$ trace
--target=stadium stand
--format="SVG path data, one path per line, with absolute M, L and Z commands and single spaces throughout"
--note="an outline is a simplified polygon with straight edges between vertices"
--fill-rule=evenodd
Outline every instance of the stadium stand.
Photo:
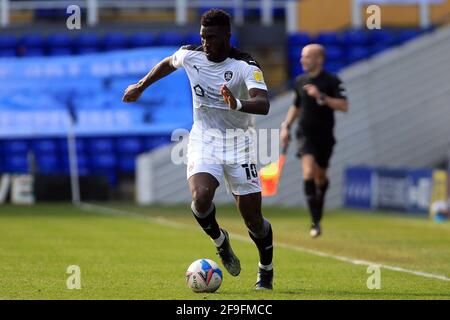
M 179 46 L 186 43 L 200 43 L 198 33 L 185 33 L 167 32 L 159 34 L 140 32 L 127 34 L 119 32 L 110 32 L 102 35 L 91 32 L 84 32 L 72 38 L 65 33 L 57 33 L 46 36 L 36 33 L 27 33 L 19 37 L 0 35 L 0 56 L 5 57 L 19 56 L 24 57 L 76 55 L 136 48 L 166 46 Z M 336 72 L 351 64 L 370 57 L 394 46 L 399 45 L 420 35 L 422 31 L 408 29 L 371 32 L 356 30 L 348 30 L 341 32 L 323 32 L 316 35 L 301 33 L 290 34 L 286 41 L 291 79 L 302 72 L 298 61 L 301 48 L 308 43 L 315 42 L 323 44 L 327 49 L 328 58 L 326 68 L 332 72 Z M 50 105 L 55 109 L 65 110 L 68 97 L 72 96 L 76 110 L 102 109 L 114 104 L 119 97 L 115 92 L 120 92 L 134 80 L 125 78 L 109 81 L 106 93 L 103 84 L 99 81 L 52 83 L 51 88 L 29 87 L 29 95 L 11 92 L 8 97 L 0 100 L 16 109 L 27 110 L 40 107 L 46 109 Z M 134 159 L 138 154 L 152 149 L 159 145 L 170 141 L 167 136 L 149 135 L 151 136 L 101 137 L 78 141 L 80 174 L 107 174 L 111 183 L 115 183 L 117 175 L 133 173 L 135 168 Z M 68 173 L 67 146 L 61 148 L 61 138 L 44 138 L 35 140 L 2 140 L 2 170 L 10 172 L 27 172 L 27 152 L 32 149 L 36 156 L 37 170 L 42 173 Z M 155 107 L 149 111 L 148 120 L 156 123 L 174 115 L 171 109 Z M 163 97 L 163 91 L 151 87 L 151 100 L 142 103 L 157 104 Z

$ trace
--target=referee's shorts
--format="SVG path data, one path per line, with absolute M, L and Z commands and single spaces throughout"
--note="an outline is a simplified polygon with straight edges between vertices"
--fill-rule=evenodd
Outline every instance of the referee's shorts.
M 299 159 L 303 156 L 308 154 L 314 156 L 315 160 L 319 167 L 326 169 L 329 167 L 329 163 L 331 158 L 334 146 L 336 142 L 333 136 L 319 136 L 307 135 L 297 132 L 297 147 L 298 147 L 296 155 Z

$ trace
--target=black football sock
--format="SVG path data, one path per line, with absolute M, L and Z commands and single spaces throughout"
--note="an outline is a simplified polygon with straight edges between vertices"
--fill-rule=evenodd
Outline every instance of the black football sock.
M 205 232 L 207 234 L 213 239 L 217 239 L 220 237 L 221 233 L 220 229 L 215 217 L 216 211 L 215 205 L 213 203 L 207 213 L 199 213 L 195 208 L 194 203 L 192 203 L 191 207 L 193 215 L 199 224 Z
M 249 235 L 256 245 L 258 249 L 260 258 L 260 264 L 264 266 L 270 266 L 271 268 L 273 256 L 273 236 L 272 229 L 270 223 L 266 220 L 264 220 L 264 226 L 263 231 L 258 234 L 249 230 Z
M 323 211 L 325 200 L 326 193 L 328 189 L 329 183 L 328 179 L 326 179 L 324 183 L 324 184 L 317 186 L 317 201 L 318 205 L 319 221 L 322 219 L 323 215 Z
M 310 180 L 304 180 L 304 190 L 309 209 L 313 224 L 318 224 L 320 221 L 320 219 L 317 196 L 316 191 L 316 187 L 315 183 L 313 179 L 308 179 Z

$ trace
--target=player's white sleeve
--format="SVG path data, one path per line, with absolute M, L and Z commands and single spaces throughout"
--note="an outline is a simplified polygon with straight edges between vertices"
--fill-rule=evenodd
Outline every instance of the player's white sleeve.
M 189 51 L 185 49 L 181 48 L 179 50 L 175 52 L 172 56 L 172 63 L 173 67 L 177 68 L 184 67 L 184 61 L 186 56 Z
M 267 91 L 267 87 L 264 81 L 264 79 L 262 71 L 257 67 L 253 65 L 248 65 L 245 70 L 245 83 L 248 91 L 249 90 L 253 88 L 265 90 Z

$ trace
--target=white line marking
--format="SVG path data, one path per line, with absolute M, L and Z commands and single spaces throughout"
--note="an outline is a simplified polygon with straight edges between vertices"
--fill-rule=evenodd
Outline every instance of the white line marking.
M 376 265 L 388 270 L 410 274 L 427 278 L 437 279 L 443 281 L 450 281 L 450 277 L 425 272 L 407 269 L 401 267 L 386 265 L 378 263 L 331 254 L 313 249 L 303 247 L 279 242 L 274 242 L 274 245 L 281 248 L 293 250 L 299 252 L 307 253 L 318 256 L 332 259 L 356 265 L 366 265 L 364 266 Z M 77 206 L 82 210 L 116 216 L 120 216 L 131 217 L 142 220 L 179 229 L 194 230 L 198 229 L 182 223 L 171 221 L 161 217 L 150 217 L 145 215 L 117 209 L 96 205 L 85 203 L 81 203 Z M 229 233 L 233 238 L 243 242 L 252 243 L 252 241 L 247 237 L 237 234 Z

